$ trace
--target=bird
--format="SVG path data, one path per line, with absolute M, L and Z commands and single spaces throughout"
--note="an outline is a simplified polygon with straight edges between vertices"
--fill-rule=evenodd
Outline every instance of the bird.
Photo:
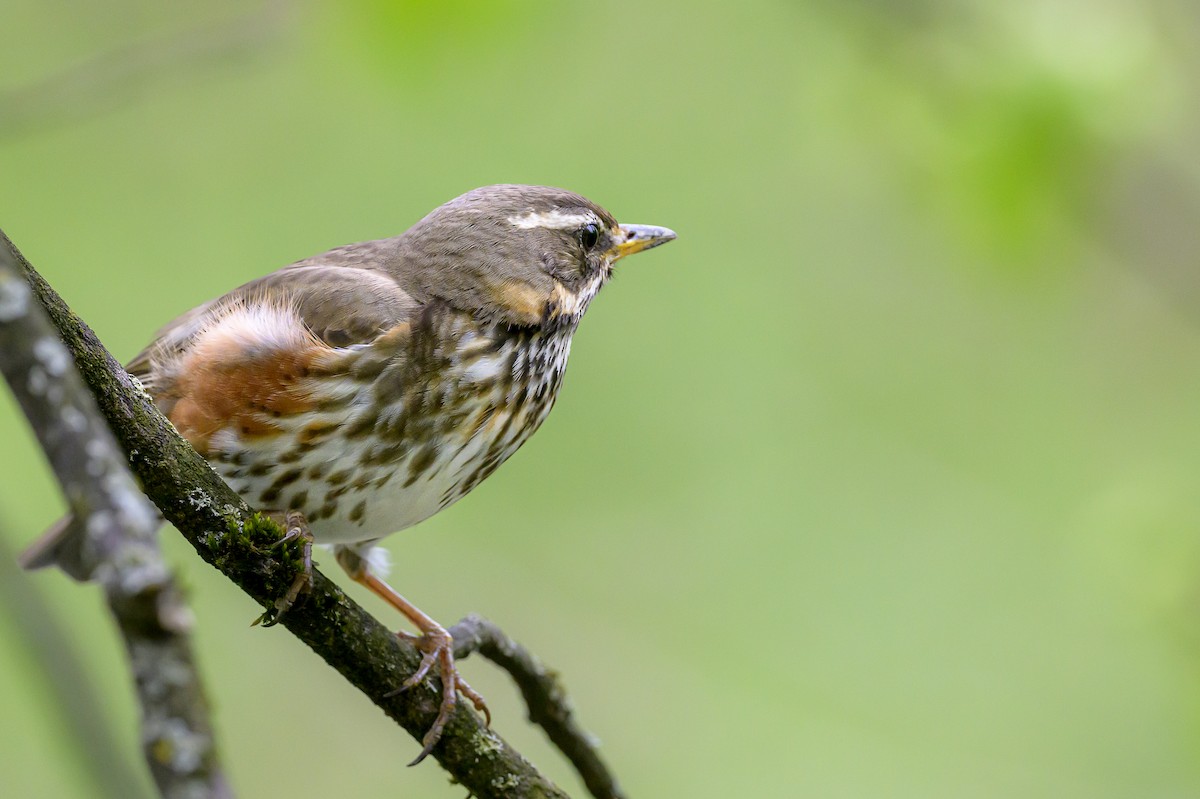
M 668 227 L 619 223 L 608 211 L 577 193 L 548 186 L 505 184 L 480 187 L 442 204 L 398 236 L 342 246 L 278 269 L 172 320 L 127 366 L 179 432 L 247 503 L 284 524 L 284 541 L 300 538 L 304 545 L 304 572 L 275 606 L 281 615 L 300 597 L 311 579 L 312 543 L 328 545 L 346 573 L 404 615 L 419 633 L 397 632 L 423 652 L 420 665 L 400 689 L 418 684 L 436 667 L 443 686 L 438 715 L 423 739 L 418 763 L 434 749 L 461 693 L 491 721 L 485 700 L 458 674 L 449 632 L 385 582 L 387 561 L 379 540 L 419 523 L 464 497 L 516 451 L 543 423 L 559 395 L 574 333 L 619 260 L 677 238 Z M 46 532 L 20 559 L 26 569 L 58 564 L 71 574 L 71 538 L 79 534 L 69 516 Z

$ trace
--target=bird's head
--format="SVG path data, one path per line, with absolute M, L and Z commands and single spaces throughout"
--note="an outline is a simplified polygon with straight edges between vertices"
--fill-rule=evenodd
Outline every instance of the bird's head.
M 440 298 L 455 307 L 516 326 L 575 325 L 612 271 L 617 260 L 676 238 L 670 229 L 645 225 L 619 224 L 605 209 L 581 196 L 562 189 L 522 185 L 494 185 L 473 190 L 435 209 L 403 235 L 405 281 L 420 293 Z

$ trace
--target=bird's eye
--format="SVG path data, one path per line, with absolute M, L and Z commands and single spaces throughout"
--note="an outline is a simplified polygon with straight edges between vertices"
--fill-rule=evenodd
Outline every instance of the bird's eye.
M 589 223 L 580 229 L 579 234 L 580 241 L 584 248 L 589 250 L 597 245 L 599 238 L 599 227 L 595 224 Z

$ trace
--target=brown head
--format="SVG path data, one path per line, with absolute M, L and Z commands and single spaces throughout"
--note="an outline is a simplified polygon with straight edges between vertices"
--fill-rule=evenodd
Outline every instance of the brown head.
M 581 196 L 562 189 L 527 185 L 495 185 L 475 189 L 437 208 L 395 240 L 399 250 L 387 269 L 407 292 L 422 300 L 438 298 L 454 307 L 515 326 L 539 326 L 577 323 L 598 290 L 611 276 L 616 260 L 676 238 L 670 229 L 645 225 L 619 224 L 604 208 Z

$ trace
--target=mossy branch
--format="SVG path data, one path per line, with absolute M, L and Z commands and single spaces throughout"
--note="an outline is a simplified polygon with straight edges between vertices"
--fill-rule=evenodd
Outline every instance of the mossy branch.
M 147 394 L 0 231 L 0 247 L 7 250 L 60 334 L 148 497 L 206 561 L 218 569 L 268 611 L 288 588 L 299 569 L 298 547 L 271 548 L 283 533 L 272 521 L 253 512 L 219 477 L 161 415 Z M 421 654 L 370 615 L 317 570 L 311 591 L 302 602 L 287 612 L 279 622 L 419 741 L 434 721 L 438 710 L 438 693 L 427 683 L 397 695 L 395 688 L 418 667 Z M 432 757 L 459 783 L 480 799 L 523 799 L 567 796 L 460 701 Z

